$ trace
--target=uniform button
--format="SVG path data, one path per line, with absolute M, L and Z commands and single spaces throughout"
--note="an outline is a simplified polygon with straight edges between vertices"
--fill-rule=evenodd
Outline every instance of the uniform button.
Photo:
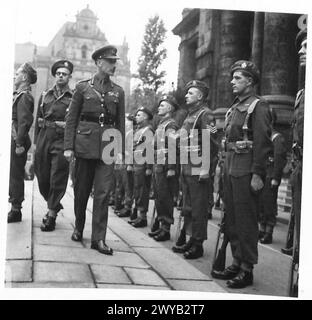
M 101 104 L 101 108 L 102 107 L 105 105 Z

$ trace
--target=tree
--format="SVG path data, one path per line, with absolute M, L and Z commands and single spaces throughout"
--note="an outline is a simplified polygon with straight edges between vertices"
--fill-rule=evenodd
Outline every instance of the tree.
M 145 33 L 141 50 L 141 55 L 138 61 L 138 78 L 142 81 L 143 85 L 143 92 L 151 90 L 156 94 L 157 90 L 164 84 L 165 71 L 159 71 L 159 67 L 167 55 L 167 50 L 162 45 L 165 39 L 166 35 L 166 31 L 163 20 L 157 15 L 153 17 L 149 18 L 148 22 L 145 29 Z

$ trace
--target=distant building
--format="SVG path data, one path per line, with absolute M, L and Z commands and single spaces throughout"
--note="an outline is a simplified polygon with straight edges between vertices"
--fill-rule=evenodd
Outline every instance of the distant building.
M 258 88 L 258 93 L 266 98 L 276 110 L 280 129 L 285 135 L 290 144 L 290 128 L 293 112 L 294 98 L 299 87 L 304 85 L 302 81 L 298 81 L 298 58 L 294 44 L 296 35 L 299 30 L 297 24 L 300 14 L 272 13 L 240 11 L 202 9 L 192 8 L 183 10 L 181 22 L 173 30 L 174 34 L 180 36 L 181 40 L 179 47 L 180 55 L 178 78 L 178 89 L 182 89 L 189 80 L 198 79 L 206 82 L 210 86 L 209 105 L 215 112 L 220 130 L 223 126 L 225 112 L 233 100 L 231 85 L 230 67 L 236 60 L 245 59 L 254 61 L 260 70 L 261 74 L 261 82 Z
M 21 64 L 27 61 L 32 62 L 36 68 L 38 75 L 38 82 L 33 86 L 33 90 L 37 109 L 37 102 L 42 91 L 53 86 L 54 79 L 51 74 L 50 69 L 52 65 L 56 60 L 68 58 L 74 65 L 74 71 L 69 85 L 73 89 L 76 82 L 80 80 L 88 78 L 96 71 L 96 67 L 90 55 L 97 49 L 109 43 L 105 35 L 96 24 L 98 19 L 88 6 L 76 14 L 76 22 L 66 22 L 56 34 L 47 47 L 39 47 L 32 43 L 16 44 L 15 49 L 15 66 L 16 68 Z M 130 68 L 130 62 L 127 57 L 129 48 L 125 39 L 122 45 L 116 45 L 118 52 L 118 56 L 122 59 L 118 60 L 115 76 L 111 79 L 122 87 L 125 91 L 126 110 L 129 101 L 130 91 L 130 81 L 131 77 Z

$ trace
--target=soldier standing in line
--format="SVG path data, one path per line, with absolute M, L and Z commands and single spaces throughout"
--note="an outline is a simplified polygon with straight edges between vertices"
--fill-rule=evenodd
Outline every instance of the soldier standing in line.
M 196 259 L 203 256 L 203 241 L 207 239 L 208 209 L 208 197 L 209 179 L 211 179 L 212 173 L 211 168 L 201 168 L 202 164 L 193 164 L 191 160 L 191 153 L 203 154 L 203 148 L 208 145 L 210 148 L 210 165 L 218 152 L 218 145 L 216 139 L 217 130 L 215 126 L 215 120 L 210 109 L 206 105 L 205 101 L 208 95 L 209 89 L 205 83 L 197 80 L 192 80 L 186 86 L 186 93 L 185 98 L 188 109 L 188 113 L 183 123 L 181 130 L 187 133 L 187 144 L 186 149 L 188 152 L 188 160 L 187 164 L 181 163 L 182 171 L 182 180 L 183 206 L 182 213 L 184 216 L 184 224 L 183 228 L 190 237 L 187 243 L 181 246 L 175 246 L 171 249 L 175 252 L 184 253 L 185 259 Z M 210 134 L 210 145 L 208 141 L 202 141 L 202 130 L 208 130 Z M 192 145 L 191 137 L 194 133 L 194 129 L 198 131 L 198 138 L 197 145 Z
M 127 171 L 133 170 L 133 182 L 134 184 L 133 188 L 135 207 L 134 209 L 137 213 L 137 217 L 133 220 L 127 221 L 136 228 L 147 227 L 147 215 L 149 203 L 149 194 L 151 185 L 152 169 L 153 165 L 143 160 L 143 164 L 135 160 L 140 158 L 143 159 L 146 155 L 146 149 L 141 147 L 142 142 L 148 145 L 153 143 L 153 137 L 150 122 L 153 116 L 150 110 L 144 107 L 140 107 L 136 113 L 136 122 L 137 124 L 133 139 L 133 148 L 134 158 L 133 165 L 129 164 L 127 167 Z M 152 140 L 146 140 L 150 138 Z
M 263 189 L 260 195 L 259 204 L 259 241 L 263 244 L 272 244 L 272 239 L 273 231 L 276 224 L 278 188 L 281 182 L 283 171 L 287 161 L 287 149 L 283 135 L 275 129 L 276 121 L 276 115 L 274 110 L 271 111 L 272 117 L 272 123 L 273 127 L 271 139 L 272 140 L 273 148 L 272 152 L 269 157 L 268 161 L 266 177 Z
M 259 80 L 260 74 L 254 63 L 249 61 L 239 60 L 232 65 L 231 69 L 233 93 L 237 96 L 226 115 L 225 124 L 225 141 L 226 154 L 224 170 L 225 231 L 230 241 L 233 258 L 232 265 L 220 272 L 212 272 L 212 277 L 228 281 L 227 286 L 231 288 L 243 288 L 253 283 L 253 267 L 258 261 L 258 204 L 259 192 L 263 188 L 266 171 L 266 163 L 272 147 L 271 136 L 271 117 L 268 102 L 255 95 L 254 87 Z
M 153 174 L 154 185 L 155 203 L 157 215 L 157 220 L 159 221 L 160 225 L 158 229 L 149 233 L 149 236 L 153 237 L 156 241 L 165 241 L 170 239 L 170 225 L 174 223 L 173 215 L 174 205 L 174 198 L 176 190 L 178 172 L 177 171 L 178 168 L 177 163 L 177 152 L 175 152 L 175 159 L 174 163 L 170 163 L 169 148 L 171 144 L 169 140 L 175 133 L 178 129 L 178 127 L 175 121 L 172 117 L 172 113 L 177 110 L 178 106 L 175 97 L 167 95 L 161 98 L 158 105 L 158 114 L 160 117 L 155 133 L 154 146 L 155 154 L 154 175 Z M 175 140 L 175 136 L 172 140 L 174 146 Z
M 77 83 L 70 107 L 66 123 L 64 154 L 69 162 L 76 156 L 75 171 L 74 198 L 75 228 L 72 237 L 72 241 L 82 241 L 87 204 L 92 187 L 94 184 L 94 192 L 92 220 L 91 248 L 98 250 L 101 254 L 113 255 L 113 250 L 105 244 L 107 227 L 109 195 L 113 185 L 114 164 L 107 161 L 102 149 L 111 142 L 101 140 L 106 130 L 117 128 L 121 134 L 123 148 L 124 146 L 125 119 L 124 90 L 109 78 L 114 74 L 118 57 L 116 48 L 111 45 L 107 45 L 93 52 L 92 58 L 95 62 L 98 72 L 90 79 L 83 80 Z
M 13 93 L 12 120 L 11 135 L 11 154 L 10 171 L 9 194 L 9 201 L 11 204 L 11 209 L 8 214 L 7 223 L 18 222 L 22 221 L 22 214 L 21 210 L 24 199 L 24 184 L 25 166 L 27 159 L 27 153 L 31 145 L 31 141 L 28 133 L 33 122 L 34 99 L 31 93 L 31 89 L 30 85 L 36 83 L 37 79 L 37 73 L 29 63 L 23 63 L 17 70 L 15 74 L 14 81 L 15 90 Z
M 38 180 L 39 189 L 41 194 L 47 203 L 48 211 L 42 220 L 41 231 L 53 231 L 55 228 L 57 214 L 63 208 L 60 202 L 66 191 L 69 173 L 69 165 L 63 154 L 64 150 L 64 139 L 65 119 L 68 112 L 69 105 L 73 94 L 68 84 L 73 70 L 73 64 L 67 60 L 59 60 L 54 63 L 51 68 L 52 75 L 56 78 L 54 86 L 41 94 L 38 105 L 35 132 L 35 165 L 34 169 Z

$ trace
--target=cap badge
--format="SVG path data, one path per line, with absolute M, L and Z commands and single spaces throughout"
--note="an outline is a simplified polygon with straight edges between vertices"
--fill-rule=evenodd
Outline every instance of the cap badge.
M 241 65 L 242 68 L 246 68 L 247 66 L 247 65 L 244 61 Z

